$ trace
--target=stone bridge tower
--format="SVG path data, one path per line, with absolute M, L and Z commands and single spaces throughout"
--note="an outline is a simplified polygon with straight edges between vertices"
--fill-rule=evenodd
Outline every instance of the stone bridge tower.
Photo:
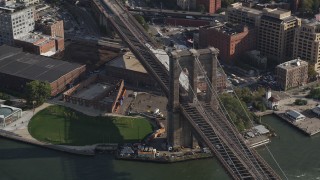
M 215 91 L 216 87 L 217 61 L 218 50 L 214 48 L 210 48 L 208 49 L 203 49 L 197 50 L 193 49 L 180 51 L 175 51 L 171 52 L 170 57 L 169 64 L 170 68 L 169 75 L 170 80 L 168 110 L 167 136 L 168 140 L 168 144 L 173 147 L 190 147 L 194 146 L 195 139 L 196 139 L 191 126 L 187 120 L 180 112 L 180 103 L 194 103 L 197 101 L 197 97 L 194 96 L 197 95 L 198 77 L 204 74 L 200 69 L 204 69 L 209 80 Z M 208 87 L 205 94 L 204 101 L 213 105 L 216 105 L 215 99 Z M 183 73 L 184 75 L 185 78 L 179 76 Z M 200 63 L 203 68 L 198 67 Z M 180 84 L 179 79 L 184 82 Z

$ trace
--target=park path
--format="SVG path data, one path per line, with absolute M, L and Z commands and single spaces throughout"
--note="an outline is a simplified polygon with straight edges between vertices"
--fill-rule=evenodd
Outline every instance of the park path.
M 34 113 L 33 110 L 22 111 L 22 117 L 16 121 L 6 126 L 3 130 L 12 132 L 22 137 L 27 139 L 36 140 L 30 134 L 28 130 L 28 125 L 31 119 L 35 114 L 53 104 L 47 103 L 45 103 L 40 106 L 34 109 Z

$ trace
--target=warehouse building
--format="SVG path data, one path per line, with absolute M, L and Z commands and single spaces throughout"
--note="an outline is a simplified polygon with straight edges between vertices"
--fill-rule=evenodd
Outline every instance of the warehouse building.
M 5 45 L 0 46 L 0 88 L 11 90 L 18 92 L 23 92 L 27 83 L 36 80 L 43 82 L 49 82 L 52 90 L 50 95 L 54 96 L 60 93 L 70 84 L 81 75 L 85 72 L 87 66 L 74 63 L 63 61 L 23 52 L 21 48 L 17 48 Z

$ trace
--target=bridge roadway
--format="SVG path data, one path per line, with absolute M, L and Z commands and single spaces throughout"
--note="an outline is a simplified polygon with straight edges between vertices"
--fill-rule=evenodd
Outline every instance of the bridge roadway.
M 245 143 L 244 140 L 234 127 L 221 112 L 213 108 L 208 104 L 201 104 L 198 102 L 197 104 L 185 103 L 181 103 L 180 107 L 181 111 L 191 124 L 196 132 L 214 153 L 232 177 L 234 179 L 262 179 L 281 179 L 267 163 L 256 153 L 254 149 L 250 149 Z M 150 38 L 127 10 L 120 4 L 116 1 L 112 0 L 103 0 L 102 4 L 99 0 L 93 0 L 95 4 L 109 21 L 122 39 L 127 43 L 129 47 L 145 68 L 157 81 L 168 97 L 169 93 L 169 73 L 149 48 L 144 44 L 148 44 L 155 47 L 156 43 Z

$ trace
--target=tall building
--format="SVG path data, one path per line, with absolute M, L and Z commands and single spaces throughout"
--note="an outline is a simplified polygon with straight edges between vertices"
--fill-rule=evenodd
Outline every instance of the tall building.
M 263 10 L 263 14 L 261 18 L 259 26 L 258 47 L 262 55 L 266 55 L 269 58 L 278 62 L 284 62 L 292 57 L 293 45 L 292 43 L 294 39 L 295 28 L 301 26 L 301 20 L 294 16 L 292 16 L 290 11 L 278 9 L 274 9 L 264 8 Z
M 252 50 L 256 47 L 256 30 L 252 28 L 251 29 L 246 26 L 242 25 L 235 25 L 229 24 L 219 23 L 214 26 L 204 26 L 199 29 L 199 48 L 207 48 L 208 46 L 212 46 L 219 49 L 219 58 L 229 64 L 234 64 L 236 59 L 243 53 L 247 51 Z
M 276 67 L 276 79 L 279 86 L 284 90 L 285 90 L 303 85 L 307 83 L 308 75 L 308 63 L 299 59 L 296 59 L 280 64 Z
M 34 7 L 25 7 L 24 5 L 18 4 L 11 4 L 9 5 L 0 7 L 0 45 L 5 44 L 11 45 L 14 43 L 14 39 L 23 37 L 24 36 L 28 34 L 29 32 L 34 30 Z
M 302 23 L 301 27 L 297 28 L 295 34 L 295 36 L 293 44 L 294 47 L 293 52 L 293 57 L 297 58 L 298 57 L 305 60 L 309 62 L 309 64 L 314 65 L 315 70 L 319 73 L 320 73 L 320 22 L 316 20 L 309 21 L 307 20 L 303 20 Z
M 258 27 L 259 26 L 260 18 L 262 14 L 262 11 L 251 8 L 244 6 L 243 5 L 241 2 L 237 2 L 237 3 L 232 4 L 228 7 L 226 13 L 228 23 L 229 22 L 239 24 L 244 24 L 248 26 Z

